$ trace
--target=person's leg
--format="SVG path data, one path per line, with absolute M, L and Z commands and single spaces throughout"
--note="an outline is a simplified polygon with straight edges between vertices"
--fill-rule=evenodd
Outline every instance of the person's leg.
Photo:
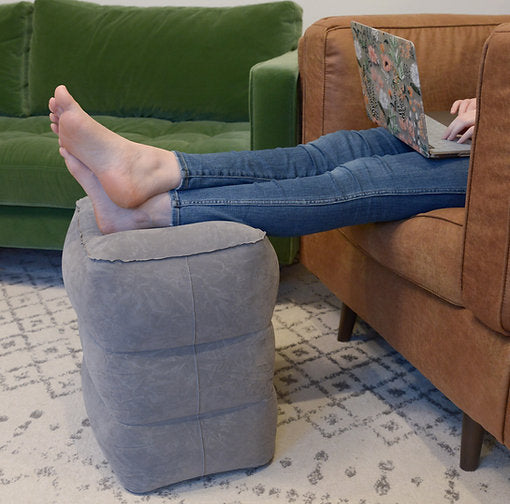
M 462 205 L 465 191 L 467 160 L 428 161 L 406 147 L 383 130 L 377 129 L 364 132 L 340 132 L 326 136 L 310 144 L 294 148 L 194 157 L 185 154 L 185 187 L 207 186 L 201 189 L 173 191 L 173 223 L 178 224 L 215 219 L 234 220 L 256 226 L 276 235 L 293 235 L 310 233 L 343 225 L 401 218 L 436 207 Z M 172 181 L 168 180 L 170 152 L 126 141 L 98 124 L 84 112 L 63 87 L 59 87 L 50 101 L 52 128 L 59 136 L 61 147 L 70 151 L 66 164 L 91 169 L 106 191 L 105 196 L 126 207 L 136 203 L 131 188 L 144 190 L 135 194 L 141 202 L 164 202 L 164 211 L 168 211 L 168 200 L 161 195 L 181 182 L 180 167 L 172 171 Z M 85 186 L 98 188 L 97 180 L 87 174 Z M 209 187 L 226 183 L 236 184 L 222 187 Z M 107 204 L 97 204 L 96 208 L 107 208 Z M 359 155 L 372 156 L 356 160 Z M 384 153 L 393 155 L 377 157 Z
M 107 129 L 91 118 L 72 97 L 64 86 L 58 86 L 49 102 L 51 127 L 59 137 L 60 145 L 91 170 L 98 178 L 109 197 L 117 204 L 123 207 L 137 206 L 153 196 L 179 186 L 189 188 L 246 183 L 263 180 L 281 179 L 319 175 L 353 159 L 375 155 L 392 154 L 410 151 L 407 146 L 382 129 L 359 131 L 341 131 L 327 135 L 311 143 L 294 148 L 198 155 L 175 153 L 129 141 Z
M 431 209 L 464 205 L 469 160 L 465 158 L 438 160 L 429 160 L 414 152 L 407 152 L 401 154 L 363 158 L 350 161 L 320 175 L 298 178 L 227 186 L 171 191 L 172 203 L 172 225 L 181 225 L 200 221 L 223 220 L 235 221 L 260 228 L 274 236 L 297 236 L 354 224 L 402 219 Z
M 105 233 L 131 229 L 166 226 L 213 220 L 231 220 L 258 227 L 273 235 L 301 235 L 353 224 L 399 219 L 436 208 L 463 205 L 466 186 L 468 159 L 453 159 L 438 161 L 427 160 L 416 153 L 366 158 L 351 161 L 324 174 L 310 177 L 218 187 L 173 191 L 154 196 L 138 208 L 130 209 L 120 208 L 109 199 L 95 175 L 86 166 L 63 149 L 61 150 L 68 168 L 85 190 L 93 202 L 99 228 Z
M 183 174 L 183 180 L 179 189 L 191 189 L 278 180 L 309 177 L 323 174 L 349 161 L 365 157 L 399 154 L 412 151 L 409 147 L 382 128 L 354 131 L 341 130 L 324 136 L 312 142 L 294 147 L 272 149 L 256 151 L 244 151 L 201 154 L 191 154 L 176 152 Z

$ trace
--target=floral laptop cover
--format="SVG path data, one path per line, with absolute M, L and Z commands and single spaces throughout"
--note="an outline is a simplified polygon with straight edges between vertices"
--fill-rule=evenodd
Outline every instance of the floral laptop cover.
M 395 136 L 426 157 L 433 157 L 469 155 L 470 145 L 440 139 L 444 126 L 426 117 L 423 105 L 422 95 L 414 45 L 411 41 L 353 21 L 351 25 L 356 55 L 359 66 L 366 109 L 369 118 L 377 124 L 386 128 Z M 437 138 L 430 142 L 430 134 L 427 130 L 427 125 L 431 128 L 435 126 Z

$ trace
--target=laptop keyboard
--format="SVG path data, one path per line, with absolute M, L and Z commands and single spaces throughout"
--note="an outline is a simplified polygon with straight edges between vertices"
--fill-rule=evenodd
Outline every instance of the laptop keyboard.
M 427 133 L 430 146 L 436 150 L 446 150 L 450 152 L 454 152 L 456 151 L 461 152 L 467 150 L 466 146 L 470 146 L 471 142 L 470 140 L 462 144 L 458 144 L 457 142 L 442 139 L 446 126 L 440 122 L 426 115 L 426 121 Z

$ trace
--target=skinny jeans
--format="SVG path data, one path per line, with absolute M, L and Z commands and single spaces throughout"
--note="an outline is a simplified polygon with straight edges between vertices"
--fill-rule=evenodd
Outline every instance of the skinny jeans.
M 223 220 L 239 222 L 261 229 L 274 236 L 296 236 L 319 232 L 348 225 L 403 219 L 419 213 L 446 207 L 464 206 L 469 162 L 467 158 L 427 159 L 381 128 L 360 131 L 340 131 L 326 135 L 312 142 L 294 147 L 266 150 L 203 154 L 191 154 L 176 152 L 181 167 L 182 183 L 177 189 L 170 191 L 172 206 L 172 225 L 180 225 L 204 221 Z

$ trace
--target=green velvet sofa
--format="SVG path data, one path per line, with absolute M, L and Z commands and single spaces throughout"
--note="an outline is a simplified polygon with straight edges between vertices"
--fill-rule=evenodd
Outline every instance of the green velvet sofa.
M 297 45 L 301 32 L 301 7 L 290 1 L 232 7 L 141 7 L 107 6 L 75 0 L 37 0 L 0 5 L 0 246 L 57 249 L 61 248 L 77 200 L 83 196 L 83 191 L 70 175 L 58 153 L 57 138 L 50 132 L 47 105 L 56 85 L 64 83 L 87 111 L 103 124 L 129 139 L 167 149 L 196 153 L 269 148 L 296 145 L 298 137 Z M 297 239 L 274 238 L 273 242 L 282 263 L 291 262 L 296 252 Z

